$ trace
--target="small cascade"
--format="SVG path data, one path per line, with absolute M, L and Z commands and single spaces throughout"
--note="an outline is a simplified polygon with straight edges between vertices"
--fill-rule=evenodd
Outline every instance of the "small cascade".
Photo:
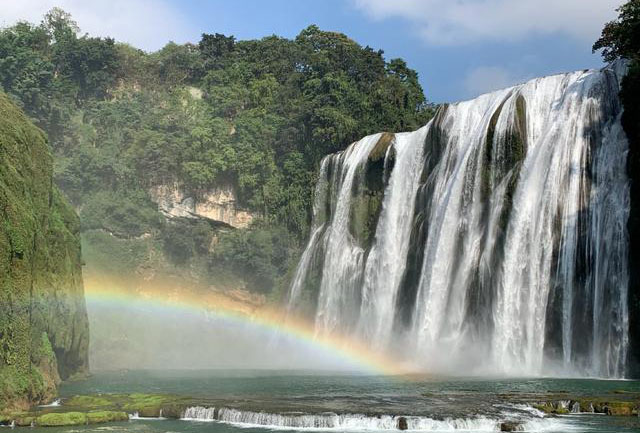
M 580 403 L 576 401 L 571 405 L 570 412 L 574 414 L 578 414 L 581 413 Z
M 368 416 L 360 414 L 341 414 L 329 413 L 313 414 L 291 413 L 279 414 L 245 411 L 224 408 L 220 410 L 219 420 L 234 424 L 250 426 L 260 426 L 274 428 L 281 427 L 303 429 L 335 429 L 341 431 L 354 431 L 371 430 L 375 431 L 398 430 L 433 431 L 499 431 L 500 423 L 496 420 L 482 417 L 465 419 L 448 419 L 438 420 L 426 417 L 380 415 L 382 416 Z
M 217 410 L 213 407 L 208 407 L 197 406 L 186 408 L 181 417 L 181 419 L 185 420 L 202 421 L 213 421 L 217 419 Z
M 40 407 L 56 407 L 60 406 L 62 402 L 61 399 L 56 399 L 51 402 L 52 403 L 41 405 L 38 406 Z
M 506 425 L 525 431 L 546 431 L 562 427 L 562 422 L 551 418 L 544 418 L 541 414 L 531 413 L 527 410 L 508 411 L 495 418 L 480 416 L 465 418 L 445 418 L 439 419 L 423 416 L 381 415 L 374 416 L 362 414 L 338 414 L 333 412 L 317 413 L 288 412 L 278 413 L 260 412 L 223 407 L 218 409 L 211 407 L 196 406 L 185 409 L 181 420 L 208 422 L 212 421 L 228 423 L 244 427 L 260 427 L 272 429 L 326 430 L 349 431 L 386 431 L 405 430 L 431 432 L 452 431 L 475 432 L 489 432 L 500 431 Z
M 444 105 L 425 127 L 410 133 L 370 135 L 322 161 L 316 192 L 310 239 L 300 261 L 290 289 L 288 310 L 312 314 L 317 335 L 348 335 L 381 352 L 390 352 L 420 369 L 483 374 L 490 373 L 523 375 L 562 374 L 614 377 L 625 376 L 628 341 L 628 245 L 629 181 L 625 172 L 628 143 L 620 124 L 619 81 L 625 65 L 618 64 L 599 70 L 582 71 L 546 77 L 460 103 Z
M 158 417 L 144 416 L 140 416 L 139 412 L 134 412 L 128 415 L 129 419 L 132 420 L 163 420 L 165 419 L 162 414 L 162 409 L 160 409 Z

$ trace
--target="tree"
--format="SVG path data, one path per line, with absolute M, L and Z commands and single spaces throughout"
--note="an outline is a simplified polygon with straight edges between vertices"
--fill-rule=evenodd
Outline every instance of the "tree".
M 259 277 L 252 280 L 255 287 L 268 291 L 281 282 L 309 230 L 315 181 L 321 159 L 329 153 L 339 151 L 363 136 L 380 131 L 399 131 L 422 127 L 431 113 L 416 74 L 402 59 L 385 60 L 382 51 L 362 46 L 342 33 L 324 31 L 314 25 L 302 30 L 294 40 L 271 35 L 259 40 L 237 41 L 234 36 L 204 33 L 198 45 L 169 43 L 158 52 L 148 53 L 112 39 L 83 36 L 70 15 L 60 9 L 52 9 L 39 25 L 21 23 L 0 31 L 0 85 L 47 131 L 55 156 L 55 181 L 81 211 L 85 230 L 104 229 L 118 236 L 133 237 L 150 233 L 173 262 L 189 262 L 208 257 L 208 233 L 216 227 L 159 224 L 160 215 L 149 194 L 156 187 L 178 183 L 187 195 L 196 197 L 215 188 L 233 186 L 240 207 L 253 212 L 257 220 L 251 229 L 220 235 L 220 247 L 234 257 L 225 262 L 238 272 L 247 270 Z M 184 237 L 201 239 L 195 244 Z
M 593 46 L 593 52 L 602 49 L 602 54 L 606 61 L 612 61 L 619 58 L 626 58 L 632 60 L 638 60 L 640 56 L 640 0 L 631 0 L 618 8 L 619 16 L 617 20 L 607 23 L 604 28 L 601 36 Z
M 203 33 L 201 40 L 198 45 L 200 53 L 204 60 L 206 69 L 212 69 L 221 67 L 224 58 L 234 51 L 235 47 L 235 36 L 226 36 L 220 33 L 210 34 Z
M 74 39 L 80 30 L 76 22 L 73 20 L 71 15 L 58 7 L 54 7 L 50 11 L 46 13 L 42 21 L 41 26 L 50 36 L 55 43 L 66 39 Z

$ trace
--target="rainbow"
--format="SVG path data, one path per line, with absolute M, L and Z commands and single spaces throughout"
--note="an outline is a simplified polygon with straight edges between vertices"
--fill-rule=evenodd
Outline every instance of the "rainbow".
M 409 373 L 408 369 L 402 364 L 376 352 L 372 351 L 363 344 L 351 338 L 335 335 L 328 337 L 320 337 L 314 332 L 313 323 L 287 314 L 280 309 L 240 301 L 219 292 L 186 289 L 182 287 L 162 286 L 156 282 L 141 289 L 132 290 L 130 285 L 125 285 L 126 289 L 112 280 L 93 276 L 85 279 L 85 297 L 88 303 L 116 306 L 141 307 L 191 314 L 196 313 L 206 313 L 226 322 L 249 325 L 271 333 L 278 333 L 296 341 L 327 352 L 333 356 L 344 359 L 356 365 L 366 373 L 399 377 Z

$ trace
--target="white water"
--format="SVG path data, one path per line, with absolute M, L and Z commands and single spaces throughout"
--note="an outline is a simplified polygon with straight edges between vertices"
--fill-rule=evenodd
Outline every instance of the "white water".
M 220 408 L 217 412 L 214 408 L 196 407 L 187 408 L 182 420 L 209 422 L 217 421 L 245 427 L 260 427 L 273 429 L 362 431 L 390 431 L 397 430 L 400 420 L 405 420 L 409 431 L 442 432 L 454 431 L 469 432 L 489 432 L 500 431 L 502 420 L 482 416 L 467 418 L 446 418 L 440 420 L 422 416 L 393 416 L 389 415 L 371 416 L 360 414 L 347 414 L 325 413 L 315 414 L 293 413 L 272 413 L 248 411 L 226 408 Z M 560 419 L 544 418 L 538 415 L 524 418 L 521 414 L 508 418 L 520 424 L 520 431 L 540 432 L 566 430 L 569 426 Z
M 315 296 L 315 324 L 318 334 L 349 334 L 381 351 L 390 350 L 422 369 L 459 373 L 493 373 L 517 375 L 559 374 L 624 377 L 628 339 L 627 283 L 628 277 L 626 221 L 629 207 L 629 188 L 625 170 L 628 144 L 620 125 L 621 108 L 617 97 L 621 68 L 617 65 L 600 71 L 583 71 L 547 77 L 446 107 L 428 125 L 412 133 L 397 134 L 385 156 L 384 195 L 371 246 L 354 234 L 354 208 L 364 187 L 370 155 L 381 135 L 369 136 L 323 161 L 316 197 L 312 234 L 291 286 L 290 310 L 303 303 L 298 294 L 305 292 Z
M 192 407 L 188 407 L 182 415 L 181 419 L 186 420 L 209 421 L 216 420 L 216 411 L 214 407 L 209 407 L 196 406 Z
M 331 223 L 324 233 L 324 264 L 318 302 L 317 312 L 315 320 L 317 333 L 330 333 L 349 326 L 353 311 L 358 308 L 355 301 L 355 292 L 358 288 L 363 260 L 364 249 L 358 245 L 349 231 L 350 199 L 357 170 L 364 162 L 380 137 L 380 133 L 365 138 L 351 146 L 337 157 L 335 164 L 341 176 L 330 187 L 335 187 L 336 195 L 335 206 L 332 210 L 332 219 Z M 342 290 L 335 290 L 338 286 Z
M 368 255 L 364 269 L 364 277 L 362 285 L 362 299 L 357 332 L 373 343 L 376 348 L 384 348 L 380 345 L 389 340 L 392 330 L 398 289 L 404 272 L 412 225 L 415 200 L 422 168 L 423 143 L 428 128 L 424 127 L 414 133 L 396 134 L 394 145 L 387 150 L 395 149 L 395 162 L 385 194 L 375 236 L 375 242 Z
M 160 411 L 160 416 L 158 417 L 140 417 L 139 412 L 135 412 L 131 414 L 128 416 L 130 420 L 164 420 L 167 418 L 162 417 L 162 408 Z

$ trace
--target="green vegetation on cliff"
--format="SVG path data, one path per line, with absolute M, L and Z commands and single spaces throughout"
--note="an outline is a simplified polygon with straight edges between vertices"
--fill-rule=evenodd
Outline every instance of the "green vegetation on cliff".
M 622 58 L 628 60 L 628 72 L 622 81 L 620 96 L 624 111 L 622 117 L 622 124 L 629 141 L 629 150 L 627 164 L 627 171 L 631 181 L 630 197 L 631 199 L 628 226 L 630 247 L 629 252 L 629 268 L 630 272 L 629 295 L 629 326 L 631 347 L 630 356 L 632 361 L 630 365 L 635 366 L 636 370 L 630 373 L 635 377 L 640 377 L 640 266 L 640 247 L 640 166 L 640 0 L 630 0 L 618 9 L 619 13 L 618 19 L 607 24 L 602 32 L 602 36 L 593 46 L 594 51 L 601 49 L 605 60 L 612 61 Z
M 293 40 L 272 36 L 258 40 L 238 41 L 232 36 L 204 33 L 198 45 L 168 43 L 163 49 L 150 54 L 111 39 L 82 36 L 69 14 L 55 8 L 37 25 L 20 23 L 0 31 L 0 85 L 48 134 L 55 159 L 55 182 L 79 209 L 84 232 L 103 231 L 130 244 L 145 244 L 132 249 L 143 252 L 132 265 L 137 268 L 155 266 L 159 251 L 175 266 L 195 265 L 216 276 L 222 268 L 247 277 L 250 288 L 267 292 L 274 290 L 299 255 L 298 249 L 308 231 L 316 171 L 322 156 L 341 149 L 362 136 L 382 130 L 409 130 L 425 124 L 433 110 L 425 98 L 416 73 L 400 59 L 384 60 L 383 52 L 359 45 L 343 34 L 323 31 L 313 25 L 305 29 Z M 175 184 L 194 198 L 222 185 L 230 185 L 236 195 L 238 207 L 252 212 L 254 223 L 246 233 L 236 233 L 212 224 L 196 224 L 181 218 L 162 219 L 149 192 L 155 187 Z M 100 243 L 100 236 L 91 236 L 85 242 L 94 242 L 93 249 L 108 252 L 109 245 Z
M 52 184 L 52 160 L 44 135 L 4 94 L 0 92 L 0 253 L 0 372 L 0 406 L 26 406 L 32 402 L 44 401 L 54 395 L 59 380 L 87 371 L 88 328 L 83 293 L 80 263 L 79 223 L 76 215 Z

